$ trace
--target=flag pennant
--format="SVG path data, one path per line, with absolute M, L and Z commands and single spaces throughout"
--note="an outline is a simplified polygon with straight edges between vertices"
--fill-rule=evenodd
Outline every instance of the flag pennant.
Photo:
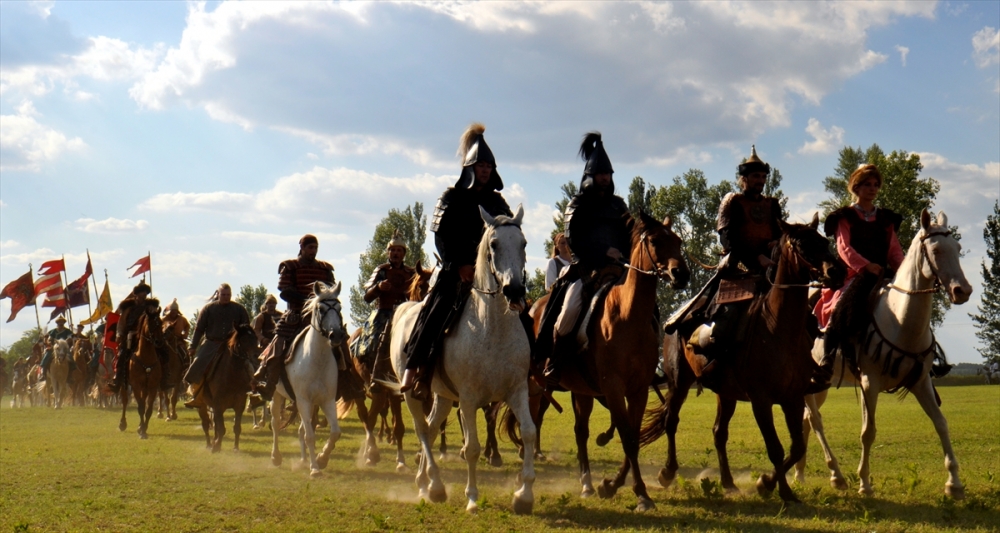
M 34 292 L 36 296 L 48 293 L 52 293 L 56 292 L 61 294 L 63 290 L 62 280 L 59 272 L 44 274 L 34 281 Z
M 85 272 L 80 278 L 70 283 L 66 288 L 66 298 L 68 302 L 68 308 L 76 307 L 90 304 L 89 293 L 87 282 L 93 273 L 92 265 L 88 255 L 88 260 Z
M 65 305 L 64 301 L 51 312 L 49 322 L 53 320 L 58 316 L 63 314 L 68 308 Z
M 117 327 L 120 317 L 117 313 L 109 312 L 105 318 L 105 326 L 103 343 L 106 348 L 117 350 L 116 333 Z
M 66 271 L 64 259 L 58 259 L 45 262 L 41 265 L 37 271 L 37 274 L 41 276 L 50 274 L 54 274 Z
M 80 322 L 81 325 L 89 325 L 97 322 L 103 318 L 111 312 L 113 308 L 113 302 L 110 293 L 108 282 L 106 280 L 105 285 L 98 302 L 97 308 L 90 318 L 87 319 Z
M 133 268 L 137 266 L 139 267 L 130 277 L 135 277 L 150 271 L 151 269 L 150 256 L 148 255 L 136 261 L 133 265 L 128 268 L 129 269 Z
M 11 312 L 10 316 L 6 322 L 11 322 L 17 315 L 20 310 L 29 305 L 35 305 L 35 294 L 31 271 L 29 271 L 17 279 L 7 284 L 0 292 L 0 299 L 7 298 L 11 298 Z

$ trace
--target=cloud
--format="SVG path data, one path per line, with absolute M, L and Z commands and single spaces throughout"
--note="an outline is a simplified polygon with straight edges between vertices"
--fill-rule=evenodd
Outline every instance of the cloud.
M 157 252 L 151 259 L 153 270 L 157 275 L 162 275 L 168 278 L 190 278 L 200 274 L 209 275 L 215 277 L 237 275 L 239 271 L 232 260 L 222 258 L 213 253 L 208 253 L 180 250 Z
M 273 129 L 304 139 L 323 148 L 323 152 L 328 155 L 400 155 L 413 162 L 425 167 L 442 168 L 454 168 L 454 162 L 450 160 L 445 161 L 436 159 L 428 150 L 409 147 L 403 142 L 396 140 L 374 136 L 358 135 L 327 135 L 320 133 L 288 127 L 276 126 Z
M 0 264 L 15 266 L 19 267 L 30 263 L 37 266 L 46 261 L 63 257 L 69 269 L 74 270 L 76 264 L 82 270 L 87 260 L 87 251 L 72 253 L 58 253 L 49 248 L 40 248 L 28 252 L 0 255 Z M 91 251 L 90 256 L 94 263 L 103 263 L 110 262 L 124 255 L 124 251 L 120 249 L 111 249 L 113 250 Z
M 1000 181 L 1000 162 L 988 162 L 982 165 L 954 162 L 939 154 L 928 152 L 917 152 L 924 167 L 922 173 L 941 182 L 941 189 L 938 195 L 938 206 L 944 209 L 950 209 L 955 215 L 959 212 L 982 214 L 982 220 L 992 207 L 992 202 L 1000 196 L 997 186 Z M 985 209 L 977 209 L 985 205 Z
M 896 45 L 895 48 L 897 52 L 899 52 L 901 60 L 902 66 L 905 67 L 906 65 L 907 57 L 910 51 L 909 47 L 905 47 L 900 45 Z
M 223 212 L 238 213 L 252 206 L 254 198 L 252 194 L 217 191 L 206 193 L 162 193 L 154 196 L 140 205 L 140 209 L 148 209 L 160 212 L 170 212 L 175 210 L 184 211 Z
M 972 39 L 973 53 L 973 57 L 976 63 L 979 68 L 986 68 L 992 65 L 1000 63 L 1000 32 L 995 28 L 987 26 L 973 35 Z
M 0 249 L 7 248 L 11 248 L 19 246 L 20 244 L 18 241 L 14 240 L 10 239 L 12 240 L 0 241 Z
M 843 146 L 844 129 L 837 126 L 831 126 L 828 130 L 824 130 L 820 122 L 814 118 L 810 118 L 805 131 L 813 137 L 814 141 L 807 141 L 803 146 L 798 149 L 798 153 L 803 154 L 821 154 L 832 153 Z
M 68 139 L 65 134 L 38 122 L 35 118 L 41 116 L 35 109 L 31 101 L 25 100 L 17 109 L 17 114 L 0 116 L 0 170 L 21 170 L 40 171 L 43 163 L 58 158 L 64 151 L 78 151 L 87 146 L 79 137 Z
M 226 231 L 221 233 L 222 238 L 243 241 L 248 241 L 256 245 L 265 244 L 269 246 L 279 246 L 287 249 L 291 244 L 297 243 L 302 236 L 297 234 L 293 235 L 284 235 L 271 233 L 242 231 Z M 334 234 L 335 233 L 315 232 L 313 233 L 321 243 L 325 244 L 349 241 L 350 236 L 342 233 Z M 267 258 L 276 257 L 271 254 L 265 254 Z
M 75 221 L 76 229 L 88 233 L 104 233 L 109 234 L 132 233 L 141 231 L 146 229 L 149 223 L 145 220 L 118 219 L 113 217 L 108 218 L 100 221 L 90 218 L 82 218 Z

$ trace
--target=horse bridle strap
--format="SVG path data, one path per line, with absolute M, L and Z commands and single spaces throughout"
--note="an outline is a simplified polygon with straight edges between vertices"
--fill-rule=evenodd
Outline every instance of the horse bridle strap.
M 940 281 L 940 277 L 934 265 L 928 259 L 928 264 L 934 277 L 934 284 L 932 288 L 926 289 L 907 289 L 899 287 L 892 283 L 887 284 L 888 288 L 895 290 L 908 295 L 930 294 L 938 292 L 942 285 Z M 938 230 L 940 231 L 929 232 L 925 233 L 919 237 L 921 254 L 924 258 L 928 256 L 925 246 L 926 239 L 935 236 L 952 236 L 952 230 Z
M 801 263 L 808 269 L 811 275 L 816 275 L 820 274 L 820 270 L 814 267 L 811 262 L 804 258 L 795 248 L 791 243 L 791 239 L 786 236 L 783 238 L 784 246 L 792 253 L 796 263 Z M 816 281 L 812 281 L 802 284 L 779 284 L 773 283 L 770 285 L 774 288 L 784 289 L 793 288 L 823 288 L 823 283 Z
M 655 270 L 644 270 L 633 265 L 626 261 L 621 261 L 621 263 L 625 268 L 630 269 L 642 274 L 654 276 L 659 279 L 667 275 L 666 271 L 658 265 L 653 258 L 648 246 L 647 232 L 644 231 L 640 236 L 641 245 L 644 252 L 650 263 L 654 265 Z

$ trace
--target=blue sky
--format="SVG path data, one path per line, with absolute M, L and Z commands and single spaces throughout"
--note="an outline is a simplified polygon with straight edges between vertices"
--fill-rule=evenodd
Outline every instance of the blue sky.
M 88 248 L 100 277 L 107 268 L 116 301 L 132 286 L 125 269 L 151 249 L 155 290 L 162 300 L 176 297 L 188 315 L 221 283 L 275 286 L 277 262 L 295 254 L 301 233 L 318 234 L 321 258 L 332 261 L 345 285 L 356 283 L 358 257 L 385 212 L 419 201 L 428 209 L 459 172 L 454 152 L 460 132 L 473 120 L 485 122 L 510 204 L 525 204 L 530 269 L 541 265 L 559 185 L 579 178 L 578 143 L 584 131 L 601 130 L 621 186 L 637 174 L 660 186 L 690 168 L 703 169 L 711 182 L 729 179 L 751 144 L 783 174 L 793 219 L 808 219 L 825 196 L 821 180 L 832 173 L 840 147 L 878 145 L 921 154 L 927 175 L 943 183 L 938 205 L 963 232 L 964 270 L 977 291 L 971 302 L 951 312 L 938 336 L 953 361 L 979 360 L 968 315 L 979 302 L 982 227 L 1000 192 L 1000 8 L 997 2 L 713 3 L 354 3 L 0 2 L 0 282 L 5 283 L 44 261 L 65 254 L 71 278 L 81 274 Z M 8 345 L 35 323 L 30 309 L 0 328 L 0 345 Z M 2 301 L 0 317 L 9 314 L 9 300 Z

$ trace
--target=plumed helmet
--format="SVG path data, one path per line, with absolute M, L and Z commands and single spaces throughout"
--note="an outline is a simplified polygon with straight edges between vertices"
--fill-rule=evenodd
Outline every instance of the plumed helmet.
M 172 302 L 167 306 L 167 310 L 176 312 L 179 311 L 179 305 L 176 298 L 173 298 Z
M 471 124 L 461 136 L 457 154 L 462 160 L 463 169 L 455 187 L 468 189 L 473 187 L 475 183 L 475 175 L 472 166 L 479 162 L 486 162 L 493 165 L 490 182 L 487 184 L 487 188 L 498 191 L 503 189 L 503 182 L 496 169 L 496 160 L 483 135 L 486 126 L 477 122 Z
M 145 293 L 147 295 L 151 294 L 151 287 L 143 281 L 141 281 L 133 288 L 132 293 L 133 295 L 137 295 L 141 293 Z
M 738 170 L 739 175 L 746 176 L 754 172 L 759 172 L 770 173 L 770 166 L 759 158 L 755 149 L 755 145 L 752 145 L 751 154 L 743 163 L 739 165 Z
M 580 188 L 582 190 L 589 188 L 593 180 L 593 176 L 600 174 L 613 174 L 613 168 L 608 155 L 603 145 L 601 132 L 593 131 L 587 133 L 584 137 L 580 147 L 579 154 L 584 161 L 586 162 Z M 613 192 L 614 185 L 612 180 L 611 188 Z
M 405 242 L 402 237 L 401 232 L 397 229 L 395 229 L 392 238 L 388 242 L 386 246 L 386 252 L 390 249 L 395 246 L 402 247 L 407 252 L 407 247 Z

